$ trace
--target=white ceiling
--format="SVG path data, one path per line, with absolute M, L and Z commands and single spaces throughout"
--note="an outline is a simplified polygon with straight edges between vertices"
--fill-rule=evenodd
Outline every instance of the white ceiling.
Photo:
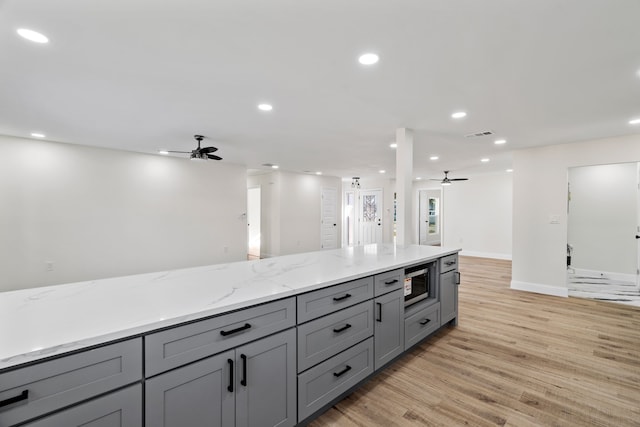
M 342 177 L 375 175 L 380 168 L 394 176 L 394 151 L 388 147 L 398 127 L 414 128 L 414 175 L 437 178 L 445 168 L 453 170 L 452 177 L 502 170 L 510 166 L 512 149 L 637 133 L 640 127 L 629 125 L 629 120 L 640 116 L 640 0 L 81 0 L 0 0 L 0 134 L 28 137 L 36 130 L 45 133 L 48 140 L 152 153 L 159 149 L 192 150 L 194 133 L 206 135 L 205 145 L 216 145 L 225 161 L 263 170 L 262 163 L 275 163 L 292 172 L 315 171 Z M 51 42 L 41 46 L 18 37 L 16 28 L 29 28 L 46 34 Z M 488 129 L 509 141 L 505 146 L 494 146 L 492 137 L 469 139 L 463 135 Z M 359 54 L 371 51 L 380 54 L 380 63 L 366 69 L 357 62 Z M 259 102 L 274 104 L 270 114 L 256 110 Z M 468 111 L 466 119 L 454 120 L 449 116 L 456 110 Z M 427 159 L 432 153 L 441 156 L 436 163 Z M 489 163 L 479 163 L 482 156 L 492 158 Z

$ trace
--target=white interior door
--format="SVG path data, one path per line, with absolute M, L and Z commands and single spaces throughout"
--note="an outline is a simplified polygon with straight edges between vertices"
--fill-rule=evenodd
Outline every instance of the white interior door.
M 383 209 L 382 189 L 376 190 L 364 190 L 360 191 L 359 204 L 359 213 L 358 217 L 359 223 L 359 231 L 358 236 L 359 244 L 363 245 L 375 243 L 382 243 L 382 231 Z
M 248 188 L 247 205 L 248 244 L 248 251 L 247 251 L 249 258 L 260 258 L 261 234 L 260 222 L 261 220 L 261 191 L 260 187 Z
M 640 161 L 636 165 L 636 195 L 637 207 L 636 212 L 637 222 L 635 240 L 636 238 L 636 256 L 637 260 L 636 271 L 636 285 L 638 290 L 640 291 Z
M 424 245 L 437 245 L 441 243 L 441 190 L 421 190 L 419 193 L 419 244 Z
M 337 219 L 337 190 L 334 188 L 323 188 L 321 196 L 321 247 L 324 249 L 333 249 L 338 247 Z

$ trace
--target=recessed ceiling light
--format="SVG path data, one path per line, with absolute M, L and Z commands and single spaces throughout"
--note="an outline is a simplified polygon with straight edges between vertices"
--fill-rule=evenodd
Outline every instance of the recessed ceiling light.
M 314 173 L 317 175 L 322 175 L 322 172 L 320 171 L 318 171 Z
M 416 180 L 420 180 L 423 178 L 420 177 L 416 177 Z
M 36 132 L 32 132 L 31 135 L 32 137 L 39 138 L 45 138 L 46 135 L 42 133 Z
M 378 62 L 379 61 L 379 57 L 377 54 L 373 53 L 366 53 L 361 55 L 358 59 L 359 63 L 363 65 L 372 65 Z
M 17 30 L 17 33 L 22 37 L 30 41 L 43 44 L 49 42 L 49 39 L 44 35 L 38 32 L 31 30 L 22 28 Z
M 389 147 L 392 148 L 397 148 L 397 143 L 390 143 Z
M 636 119 L 633 119 L 629 121 L 629 124 L 633 125 L 640 124 L 640 118 Z
M 494 141 L 494 144 L 499 145 L 505 144 L 507 141 L 504 139 L 499 139 Z
M 273 106 L 270 104 L 263 103 L 258 105 L 258 109 L 262 111 L 271 111 L 273 110 Z
M 513 169 L 506 169 L 506 172 L 510 173 L 513 172 Z
M 455 119 L 458 119 L 466 117 L 467 113 L 462 111 L 460 111 L 452 114 L 451 117 Z
M 275 165 L 270 166 L 274 169 L 278 169 L 279 167 L 279 166 L 274 164 Z
M 159 150 L 158 153 L 162 155 L 167 155 L 170 153 L 166 150 Z
M 429 159 L 433 161 L 436 160 L 440 159 L 439 158 L 438 156 L 431 156 Z
M 379 173 L 382 174 L 383 174 L 387 172 L 384 170 L 379 170 Z
M 488 158 L 483 158 L 482 157 L 481 162 L 485 163 L 490 161 L 490 159 Z

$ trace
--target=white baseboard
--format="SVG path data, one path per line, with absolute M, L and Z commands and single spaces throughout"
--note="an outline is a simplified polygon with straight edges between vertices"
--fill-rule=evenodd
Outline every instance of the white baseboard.
M 578 268 L 573 268 L 574 275 L 579 276 L 593 277 L 597 277 L 606 278 L 612 280 L 616 280 L 628 282 L 636 282 L 636 275 L 632 274 L 628 274 L 615 272 L 611 272 L 591 270 Z
M 462 250 L 459 255 L 474 257 L 489 258 L 505 260 L 512 260 L 512 254 L 496 253 L 484 252 L 472 251 Z
M 566 287 L 556 286 L 541 284 L 526 282 L 514 281 L 512 280 L 510 285 L 511 289 L 524 291 L 548 295 L 563 297 L 568 297 L 568 288 Z

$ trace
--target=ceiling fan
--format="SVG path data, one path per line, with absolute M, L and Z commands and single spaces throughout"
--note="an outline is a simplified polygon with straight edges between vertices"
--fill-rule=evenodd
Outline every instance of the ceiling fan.
M 201 142 L 205 137 L 201 135 L 193 135 L 198 144 L 197 148 L 189 152 L 181 151 L 168 151 L 169 153 L 173 153 L 190 154 L 190 158 L 193 160 L 205 160 L 209 159 L 218 160 L 222 160 L 222 158 L 212 153 L 218 150 L 216 147 L 205 147 L 201 148 Z
M 446 185 L 450 185 L 454 181 L 461 181 L 468 180 L 468 178 L 449 178 L 448 175 L 449 171 L 444 171 L 445 176 L 442 180 L 438 179 L 429 179 L 435 181 L 440 181 L 442 186 Z

